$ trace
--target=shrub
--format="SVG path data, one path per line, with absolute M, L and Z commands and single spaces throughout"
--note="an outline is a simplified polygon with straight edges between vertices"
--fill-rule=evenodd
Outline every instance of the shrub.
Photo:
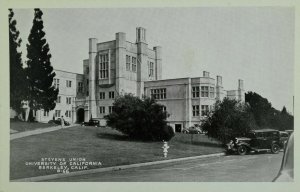
M 157 103 L 154 99 L 148 98 L 141 99 L 130 94 L 126 94 L 123 96 L 119 96 L 115 101 L 113 105 L 113 112 L 105 117 L 107 121 L 107 125 L 127 135 L 132 138 L 137 139 L 157 141 L 168 140 L 172 139 L 172 134 L 168 125 L 167 127 L 166 117 L 167 119 L 167 113 L 162 110 L 163 106 Z
M 167 141 L 171 140 L 171 138 L 175 136 L 175 133 L 172 127 L 168 125 L 164 127 L 161 133 L 161 139 L 159 139 L 163 141 Z
M 234 137 L 244 136 L 243 135 L 248 132 L 252 129 L 256 128 L 256 124 L 253 115 L 250 110 L 250 108 L 247 104 L 238 102 L 238 101 L 225 98 L 222 102 L 218 101 L 215 105 L 214 111 L 207 116 L 202 122 L 202 129 L 206 132 L 209 137 L 215 138 L 219 140 L 224 144 Z

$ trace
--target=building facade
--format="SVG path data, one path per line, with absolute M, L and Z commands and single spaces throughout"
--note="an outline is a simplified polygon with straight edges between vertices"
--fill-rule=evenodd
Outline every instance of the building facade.
M 47 113 L 42 110 L 36 112 L 36 119 L 42 122 L 46 122 L 54 118 L 62 116 L 68 121 L 75 123 L 76 122 L 88 121 L 91 118 L 100 120 L 101 125 L 105 125 L 104 116 L 112 112 L 112 108 L 114 100 L 119 94 L 129 93 L 140 97 L 144 96 L 152 97 L 165 106 L 164 108 L 170 115 L 167 120 L 172 127 L 177 131 L 195 124 L 200 124 L 201 120 L 212 107 L 217 100 L 221 100 L 225 97 L 244 101 L 244 93 L 243 80 L 238 80 L 238 90 L 233 90 L 225 91 L 222 85 L 222 76 L 216 76 L 216 79 L 211 78 L 209 72 L 204 71 L 202 77 L 192 78 L 162 79 L 162 48 L 158 46 L 149 49 L 146 39 L 146 29 L 139 27 L 136 30 L 136 42 L 133 43 L 126 40 L 126 34 L 122 32 L 116 33 L 115 40 L 104 42 L 100 42 L 95 38 L 89 38 L 89 44 L 88 59 L 83 60 L 83 74 L 78 74 L 59 70 L 55 70 L 56 74 L 54 85 L 59 88 L 59 94 L 56 107 L 54 110 Z

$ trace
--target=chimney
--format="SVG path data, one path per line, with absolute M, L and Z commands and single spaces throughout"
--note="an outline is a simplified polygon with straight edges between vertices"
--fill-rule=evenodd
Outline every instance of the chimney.
M 209 77 L 209 72 L 205 71 L 203 71 L 203 77 Z
M 136 30 L 136 43 L 137 43 L 141 42 L 146 43 L 146 29 L 141 27 L 137 27 Z
M 244 85 L 243 80 L 239 79 L 238 82 L 238 89 L 240 90 L 244 90 Z
M 222 86 L 222 76 L 217 76 L 217 86 Z

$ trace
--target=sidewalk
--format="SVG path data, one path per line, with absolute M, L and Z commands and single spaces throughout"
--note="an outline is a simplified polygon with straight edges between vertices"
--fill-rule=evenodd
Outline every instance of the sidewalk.
M 190 157 L 178 158 L 165 160 L 153 161 L 149 162 L 132 164 L 126 165 L 117 166 L 102 168 L 90 169 L 88 170 L 78 171 L 67 173 L 63 173 L 55 174 L 40 176 L 26 178 L 11 180 L 9 181 L 13 182 L 30 182 L 47 181 L 62 178 L 78 176 L 92 174 L 104 172 L 115 171 L 123 170 L 126 169 L 143 167 L 148 166 L 162 164 L 178 162 L 190 160 L 200 159 L 204 158 L 217 157 L 223 156 L 226 154 L 224 153 L 217 153 L 213 154 L 203 155 Z
M 36 135 L 49 132 L 56 131 L 62 129 L 61 125 L 56 126 L 47 128 L 43 128 L 37 129 L 31 131 L 17 132 L 16 132 L 12 134 L 10 134 L 10 140 L 12 140 L 25 137 L 33 135 Z M 69 126 L 65 126 L 64 129 L 66 128 L 70 128 L 78 125 L 74 124 L 73 124 Z

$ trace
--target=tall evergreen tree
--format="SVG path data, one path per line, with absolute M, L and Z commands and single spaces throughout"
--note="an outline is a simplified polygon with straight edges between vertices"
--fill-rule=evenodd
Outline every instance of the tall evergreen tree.
M 268 127 L 271 125 L 273 114 L 274 116 L 275 110 L 274 108 L 273 108 L 271 103 L 265 98 L 255 92 L 247 92 L 245 95 L 245 100 L 251 107 L 252 112 L 254 115 L 256 122 L 259 127 Z
M 56 75 L 54 71 L 50 61 L 51 57 L 49 46 L 45 38 L 45 33 L 43 30 L 44 27 L 42 17 L 43 13 L 39 8 L 34 9 L 34 14 L 33 25 L 28 38 L 27 51 L 27 65 L 26 72 L 29 84 L 29 92 L 28 96 L 29 106 L 31 110 L 43 109 L 47 111 L 54 109 L 56 104 L 55 102 L 57 98 L 58 93 L 58 89 L 54 89 L 53 80 Z
M 13 18 L 14 14 L 13 9 L 9 9 L 9 43 L 10 65 L 10 107 L 13 109 L 17 112 L 21 112 L 21 102 L 26 99 L 26 77 L 25 72 L 23 67 L 22 58 L 21 59 L 22 52 L 18 51 L 18 49 L 20 46 L 22 41 L 18 34 L 20 34 L 16 27 L 17 21 Z

